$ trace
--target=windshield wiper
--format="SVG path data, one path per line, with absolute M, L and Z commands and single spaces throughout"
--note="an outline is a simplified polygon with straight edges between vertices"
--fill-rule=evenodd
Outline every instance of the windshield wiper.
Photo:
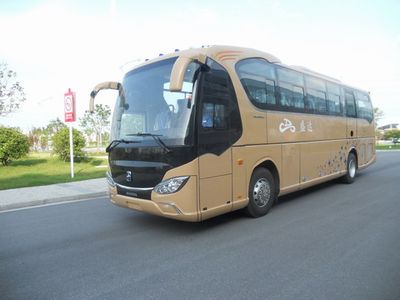
M 127 134 L 127 136 L 138 136 L 145 137 L 149 136 L 153 138 L 156 143 L 160 145 L 167 153 L 171 152 L 171 149 L 161 140 L 160 136 L 162 136 L 163 135 L 159 135 L 150 133 L 138 133 L 134 134 Z
M 121 139 L 117 139 L 112 141 L 111 142 L 106 148 L 105 151 L 108 153 L 112 151 L 115 147 L 121 143 L 129 144 L 130 143 L 138 143 L 138 141 L 134 141 Z

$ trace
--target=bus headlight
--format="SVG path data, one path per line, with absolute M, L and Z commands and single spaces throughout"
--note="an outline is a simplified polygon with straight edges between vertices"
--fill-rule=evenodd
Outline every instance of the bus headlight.
M 175 177 L 162 182 L 157 185 L 154 189 L 155 192 L 159 194 L 169 194 L 177 192 L 177 191 L 183 187 L 188 180 L 190 176 L 182 176 L 180 177 Z

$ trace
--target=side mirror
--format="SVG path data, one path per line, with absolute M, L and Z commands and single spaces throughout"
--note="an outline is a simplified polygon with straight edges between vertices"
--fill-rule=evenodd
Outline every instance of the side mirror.
M 181 91 L 183 86 L 183 82 L 185 73 L 188 67 L 191 62 L 197 62 L 201 64 L 205 64 L 206 62 L 206 56 L 202 54 L 195 54 L 197 55 L 189 56 L 180 56 L 176 61 L 173 66 L 170 79 L 170 85 L 169 90 L 175 92 Z
M 108 89 L 121 90 L 122 85 L 118 82 L 114 82 L 108 81 L 110 82 L 105 82 L 97 84 L 94 88 L 90 94 L 89 111 L 92 112 L 94 111 L 94 99 L 99 91 L 104 89 Z

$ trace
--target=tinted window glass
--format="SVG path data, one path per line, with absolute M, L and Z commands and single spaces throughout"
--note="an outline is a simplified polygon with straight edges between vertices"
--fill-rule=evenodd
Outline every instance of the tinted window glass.
M 252 75 L 259 76 L 264 78 L 275 79 L 275 73 L 274 66 L 266 61 L 262 59 L 257 58 L 253 58 L 251 59 L 246 59 L 241 61 L 237 63 L 236 68 L 240 78 L 246 78 L 246 75 Z
M 203 86 L 203 97 L 202 99 L 203 103 L 202 126 L 205 128 L 210 128 L 221 129 L 226 128 L 228 111 L 231 97 L 229 89 L 229 84 L 227 75 L 224 70 L 220 70 L 217 66 L 213 66 L 214 68 L 209 71 L 204 77 Z
M 266 108 L 267 104 L 274 105 L 276 104 L 275 93 L 275 75 L 274 66 L 262 59 L 247 59 L 237 63 L 236 70 L 247 95 L 252 103 L 258 107 L 262 108 Z
M 303 77 L 301 73 L 291 70 L 283 68 L 277 68 L 277 72 L 279 81 L 283 81 L 287 83 L 290 83 L 294 85 L 302 86 L 304 85 L 303 81 Z
M 329 82 L 326 83 L 327 88 L 327 92 L 332 94 L 339 95 L 340 95 L 340 86 L 336 84 Z
M 349 117 L 356 117 L 356 109 L 355 100 L 352 92 L 351 91 L 347 91 L 345 92 L 346 110 L 346 115 Z
M 289 84 L 284 83 L 280 82 L 279 84 L 280 98 L 280 105 L 287 107 L 293 106 L 292 105 L 293 94 L 292 91 L 292 86 Z
M 203 105 L 202 124 L 203 128 L 226 129 L 227 127 L 227 123 L 226 112 L 227 110 L 226 105 L 221 104 L 209 103 L 203 103 Z
M 285 107 L 290 110 L 291 109 L 296 109 L 296 110 L 305 108 L 304 107 L 304 95 L 303 88 L 301 87 L 297 87 L 290 84 L 289 83 L 279 82 L 280 101 L 279 102 L 282 107 Z
M 342 116 L 344 109 L 342 87 L 335 83 L 326 81 L 322 79 L 295 71 L 284 67 L 271 64 L 262 59 L 246 59 L 238 63 L 236 67 L 239 77 L 246 92 L 251 101 L 257 106 L 261 108 L 278 109 L 290 111 L 335 115 Z M 363 112 L 363 117 L 366 118 L 369 114 L 365 98 L 364 101 L 358 105 Z M 356 115 L 356 103 L 353 96 L 353 102 L 349 104 L 349 113 Z M 274 67 L 276 71 L 276 77 L 275 79 Z
M 293 101 L 294 107 L 301 109 L 304 109 L 304 90 L 302 87 L 294 86 L 293 87 Z
M 327 105 L 328 113 L 331 115 L 341 115 L 342 111 L 342 107 L 340 97 L 340 87 L 339 85 L 328 82 L 327 83 Z
M 303 77 L 301 73 L 284 68 L 279 67 L 277 70 L 279 90 L 279 104 L 286 110 L 291 110 L 298 111 L 304 109 L 304 100 Z
M 306 109 L 308 112 L 320 114 L 327 114 L 326 92 L 325 81 L 311 76 L 305 76 L 305 80 L 307 89 L 306 104 Z
M 202 122 L 202 127 L 205 128 L 213 128 L 214 126 L 214 116 L 215 104 L 209 103 L 203 103 Z
M 275 82 L 272 80 L 265 79 L 266 89 L 266 98 L 267 104 L 271 104 L 275 105 L 276 104 L 275 91 Z
M 340 96 L 335 94 L 328 93 L 327 96 L 327 105 L 328 113 L 331 115 L 340 115 L 341 113 L 341 109 Z
M 322 114 L 327 112 L 326 101 L 326 97 L 325 92 L 308 88 L 307 89 L 306 106 L 306 110 L 313 113 L 322 113 Z
M 225 151 L 235 143 L 241 135 L 242 131 L 241 119 L 234 89 L 229 75 L 223 67 L 212 59 L 208 58 L 206 63 L 209 68 L 203 68 L 200 73 L 199 88 L 197 107 L 198 145 L 198 156 L 207 153 L 212 153 L 218 156 Z
M 264 82 L 260 80 L 256 80 L 248 78 L 242 78 L 241 81 L 246 93 L 253 104 L 257 106 L 262 108 L 266 108 L 266 104 L 276 104 L 275 93 L 275 85 L 274 81 L 266 79 Z
M 357 106 L 357 116 L 364 119 L 368 120 L 370 123 L 373 119 L 373 110 L 372 105 L 367 94 L 361 92 L 355 91 Z
M 325 81 L 318 78 L 313 77 L 309 76 L 307 76 L 305 77 L 307 88 L 308 88 L 316 90 L 323 91 L 325 92 L 326 88 L 325 87 Z
M 213 60 L 209 59 L 207 64 L 209 65 L 210 69 L 202 74 L 203 76 L 201 92 L 202 110 L 201 119 L 201 126 L 205 129 L 214 129 L 218 130 L 225 129 L 230 129 L 232 134 L 232 140 L 236 139 L 241 133 L 241 121 L 235 93 L 229 76 L 225 69 Z

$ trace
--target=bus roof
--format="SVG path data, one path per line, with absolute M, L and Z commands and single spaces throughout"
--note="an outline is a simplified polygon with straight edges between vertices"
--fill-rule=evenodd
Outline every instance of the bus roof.
M 340 84 L 346 87 L 365 92 L 366 91 L 343 83 L 337 79 L 320 73 L 301 66 L 287 65 L 281 62 L 281 60 L 275 56 L 266 52 L 261 51 L 250 48 L 222 45 L 213 45 L 211 46 L 203 46 L 199 48 L 191 48 L 163 55 L 161 53 L 159 57 L 149 60 L 132 68 L 133 69 L 162 60 L 173 57 L 182 56 L 190 56 L 198 54 L 203 54 L 225 65 L 234 65 L 240 60 L 248 58 L 262 58 L 271 63 L 285 67 L 302 73 L 310 75 L 336 83 Z
M 234 63 L 242 59 L 247 58 L 254 57 L 258 57 L 266 59 L 269 63 L 281 63 L 281 61 L 276 57 L 268 53 L 260 51 L 253 49 L 240 47 L 215 45 L 216 46 L 206 46 L 199 48 L 192 48 L 171 53 L 167 54 L 161 54 L 157 57 L 146 61 L 145 62 L 134 67 L 133 69 L 162 60 L 167 59 L 172 57 L 183 56 L 191 56 L 197 54 L 202 54 L 212 58 L 220 62 L 226 62 L 230 61 Z

